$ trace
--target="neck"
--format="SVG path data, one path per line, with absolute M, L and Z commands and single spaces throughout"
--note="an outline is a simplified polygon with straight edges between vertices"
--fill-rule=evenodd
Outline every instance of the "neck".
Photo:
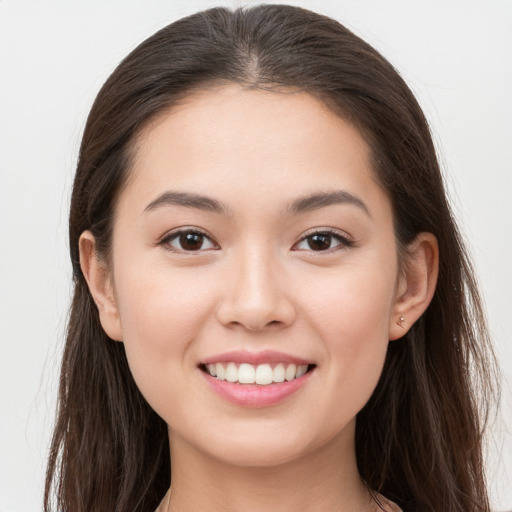
M 171 435 L 172 485 L 169 512 L 187 512 L 206 509 L 210 512 L 236 512 L 242 510 L 249 512 L 278 509 L 282 512 L 290 512 L 300 510 L 304 512 L 352 512 L 356 511 L 367 512 L 373 510 L 371 499 L 358 473 L 355 456 L 353 428 L 349 435 L 340 436 L 318 449 L 287 462 L 271 466 L 257 467 L 242 467 L 214 459 L 196 449 L 174 434 Z

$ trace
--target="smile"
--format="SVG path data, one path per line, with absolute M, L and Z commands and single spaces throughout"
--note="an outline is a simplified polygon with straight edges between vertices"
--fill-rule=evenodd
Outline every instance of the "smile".
M 273 364 L 267 363 L 255 365 L 247 363 L 226 362 L 228 363 L 210 363 L 203 368 L 213 377 L 219 380 L 226 381 L 230 383 L 249 384 L 255 384 L 264 386 L 287 381 L 290 382 L 303 376 L 308 370 L 308 364 L 299 365 L 286 363 L 281 363 Z
M 198 367 L 205 382 L 212 391 L 223 399 L 236 405 L 253 408 L 267 407 L 279 404 L 294 395 L 310 381 L 316 373 L 317 364 L 299 357 L 284 353 L 270 350 L 266 350 L 256 353 L 245 351 L 233 351 L 203 359 Z

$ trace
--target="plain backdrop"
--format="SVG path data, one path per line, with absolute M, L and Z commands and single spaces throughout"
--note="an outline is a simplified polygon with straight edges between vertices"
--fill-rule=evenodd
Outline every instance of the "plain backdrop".
M 100 86 L 118 63 L 138 43 L 163 26 L 187 14 L 216 5 L 239 6 L 254 2 L 159 0 L 88 1 L 0 0 L 0 512 L 33 512 L 41 510 L 45 462 L 54 415 L 58 369 L 70 296 L 71 272 L 67 254 L 67 213 L 76 157 L 86 115 Z M 504 376 L 502 408 L 489 445 L 488 469 L 495 510 L 512 509 L 512 401 L 511 396 L 512 318 L 512 0 L 330 0 L 288 2 L 335 17 L 375 46 L 397 67 L 419 98 L 432 127 L 453 205 L 472 250 Z

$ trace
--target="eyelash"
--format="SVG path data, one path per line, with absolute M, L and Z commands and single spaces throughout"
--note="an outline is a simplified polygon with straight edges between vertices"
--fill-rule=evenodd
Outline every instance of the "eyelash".
M 294 246 L 294 247 L 300 243 L 315 235 L 327 235 L 335 239 L 339 242 L 338 246 L 328 249 L 329 250 L 316 251 L 312 249 L 309 249 L 313 253 L 322 255 L 329 254 L 352 247 L 354 245 L 354 241 L 346 234 L 338 231 L 331 228 L 327 228 L 323 229 L 316 229 L 305 234 L 302 237 Z M 308 250 L 308 249 L 295 249 L 298 250 Z
M 170 245 L 171 242 L 176 239 L 183 235 L 199 235 L 210 241 L 211 245 L 218 247 L 218 246 L 209 235 L 205 232 L 197 228 L 183 228 L 176 231 L 170 233 L 163 238 L 158 244 L 158 245 L 162 246 L 167 250 L 171 252 L 188 254 L 201 253 L 206 249 L 192 250 L 188 250 L 175 248 Z M 210 248 L 205 250 L 212 250 Z
M 176 253 L 188 254 L 201 253 L 206 250 L 219 249 L 218 244 L 205 232 L 196 228 L 184 228 L 170 233 L 158 242 L 158 245 L 162 246 L 167 250 Z M 355 243 L 346 234 L 342 234 L 338 231 L 331 228 L 317 229 L 304 235 L 293 247 L 295 247 L 315 235 L 326 235 L 335 239 L 339 242 L 337 246 L 329 249 L 316 251 L 312 249 L 294 249 L 292 250 L 309 251 L 318 254 L 328 254 L 352 247 Z M 183 235 L 200 235 L 209 241 L 213 247 L 206 249 L 190 250 L 174 248 L 170 245 L 172 241 L 179 239 Z

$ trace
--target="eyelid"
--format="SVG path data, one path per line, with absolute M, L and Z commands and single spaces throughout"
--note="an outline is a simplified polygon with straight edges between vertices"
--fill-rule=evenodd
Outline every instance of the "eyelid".
M 313 228 L 303 233 L 299 239 L 294 244 L 292 250 L 308 252 L 315 254 L 322 255 L 329 254 L 352 247 L 355 243 L 354 239 L 347 233 L 341 230 L 327 227 L 323 228 Z M 340 242 L 339 246 L 322 251 L 318 251 L 303 249 L 293 249 L 295 247 L 309 237 L 316 234 L 328 234 L 339 240 Z
M 217 250 L 221 248 L 213 237 L 209 233 L 202 229 L 194 226 L 181 226 L 183 227 L 176 228 L 166 233 L 157 241 L 156 245 L 161 246 L 168 251 L 179 254 L 196 255 L 202 254 L 206 251 Z M 208 239 L 215 247 L 207 249 L 201 249 L 193 251 L 180 250 L 170 246 L 169 242 L 184 233 L 196 233 L 201 235 Z
M 166 233 L 157 241 L 156 245 L 162 246 L 168 251 L 180 254 L 196 255 L 213 250 L 219 250 L 220 246 L 210 234 L 203 229 L 193 226 L 183 226 Z M 341 230 L 328 227 L 317 227 L 306 231 L 301 236 L 292 246 L 292 250 L 308 252 L 316 254 L 328 254 L 351 247 L 356 243 L 349 234 Z M 170 248 L 169 242 L 184 233 L 196 233 L 200 234 L 209 240 L 215 247 L 207 249 L 201 249 L 194 251 L 181 250 L 174 248 Z M 322 251 L 318 251 L 302 249 L 293 249 L 302 241 L 315 234 L 328 234 L 339 240 L 339 245 L 334 248 Z

